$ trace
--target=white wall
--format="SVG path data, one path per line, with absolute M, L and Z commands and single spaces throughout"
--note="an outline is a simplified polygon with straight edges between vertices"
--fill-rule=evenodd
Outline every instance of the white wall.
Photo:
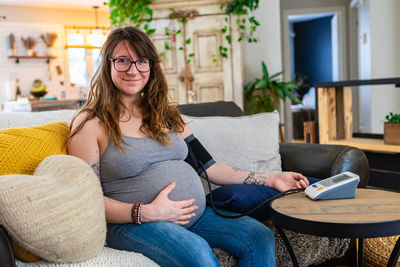
M 358 44 L 358 79 L 371 79 L 371 42 L 370 23 L 369 4 L 369 0 L 368 0 L 358 8 L 358 19 L 359 21 L 358 36 L 357 40 Z M 359 121 L 359 130 L 355 130 L 357 131 L 371 133 L 371 86 L 363 86 L 358 89 L 359 95 L 359 112 L 356 114 L 361 114 Z
M 400 13 L 400 0 L 369 0 L 371 44 L 371 78 L 385 78 L 400 77 L 400 18 L 398 14 Z M 383 123 L 385 115 L 391 111 L 400 113 L 400 88 L 396 88 L 392 85 L 371 86 L 371 131 L 374 133 L 383 133 Z
M 245 47 L 244 52 L 245 77 L 244 82 L 246 83 L 262 76 L 261 66 L 261 62 L 264 61 L 268 68 L 270 74 L 282 71 L 282 62 L 281 53 L 282 55 L 280 16 L 280 5 L 279 0 L 260 0 L 259 7 L 254 13 L 255 17 L 261 24 L 257 29 L 257 37 L 260 41 L 257 43 L 249 43 L 245 42 L 244 47 Z
M 350 2 L 350 0 L 280 0 L 280 3 L 282 10 L 295 9 L 302 9 L 317 8 L 331 6 L 348 6 Z

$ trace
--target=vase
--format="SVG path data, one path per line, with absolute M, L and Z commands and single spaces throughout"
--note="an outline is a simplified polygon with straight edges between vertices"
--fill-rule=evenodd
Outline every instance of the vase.
M 54 48 L 50 46 L 49 46 L 47 47 L 46 48 L 46 55 L 49 56 L 54 56 L 55 52 L 54 54 Z
M 32 49 L 28 49 L 26 50 L 27 52 L 28 57 L 29 56 L 33 56 L 34 54 L 34 50 Z
M 8 51 L 8 56 L 17 56 L 17 52 L 16 48 L 9 48 Z
M 400 123 L 393 123 L 385 122 L 384 125 L 384 142 L 385 144 L 394 145 L 400 145 Z

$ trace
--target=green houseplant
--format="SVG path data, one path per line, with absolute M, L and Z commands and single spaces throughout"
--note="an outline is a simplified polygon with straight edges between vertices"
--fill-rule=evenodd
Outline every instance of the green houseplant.
M 400 123 L 400 114 L 391 112 L 389 114 L 385 116 L 385 118 L 387 121 L 387 123 Z
M 400 114 L 391 112 L 389 114 L 385 116 L 386 121 L 384 123 L 384 143 L 387 144 L 396 145 L 400 145 Z
M 291 92 L 298 89 L 298 85 L 293 82 L 285 82 L 281 80 L 281 76 L 283 72 L 279 72 L 274 74 L 270 76 L 266 64 L 262 60 L 262 78 L 257 79 L 254 81 L 250 82 L 245 86 L 246 108 L 246 112 L 251 114 L 263 112 L 271 112 L 279 107 L 279 98 L 285 101 L 287 96 L 293 103 L 298 104 L 302 102 Z

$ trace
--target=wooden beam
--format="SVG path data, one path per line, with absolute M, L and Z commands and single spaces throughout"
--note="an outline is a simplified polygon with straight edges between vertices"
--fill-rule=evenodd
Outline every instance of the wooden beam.
M 334 87 L 330 88 L 318 88 L 318 105 L 319 127 L 319 141 L 321 144 L 325 144 L 329 142 L 329 140 L 336 140 L 336 96 L 335 91 L 336 91 Z
M 352 103 L 352 87 L 344 87 L 343 90 L 343 97 L 344 109 L 343 107 L 344 113 L 344 130 L 345 134 L 344 138 L 347 139 L 352 138 L 353 134 L 353 122 Z
M 344 102 L 344 98 L 343 87 L 337 87 L 336 90 L 336 121 L 336 139 L 343 139 L 345 136 L 345 125 Z

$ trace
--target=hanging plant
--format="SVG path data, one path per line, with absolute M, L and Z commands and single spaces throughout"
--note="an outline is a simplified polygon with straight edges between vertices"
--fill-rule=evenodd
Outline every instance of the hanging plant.
M 110 17 L 111 23 L 115 26 L 122 26 L 126 24 L 128 20 L 133 22 L 135 27 L 142 28 L 149 35 L 155 32 L 155 29 L 150 28 L 149 24 L 153 18 L 153 12 L 149 7 L 153 0 L 137 0 L 133 1 L 121 0 L 110 0 L 104 4 L 110 6 Z M 261 24 L 251 14 L 259 5 L 259 0 L 233 0 L 229 2 L 225 0 L 221 0 L 220 9 L 229 16 L 230 14 L 239 16 L 236 21 L 239 31 L 239 37 L 237 41 L 245 40 L 250 43 L 258 42 L 258 40 L 255 36 L 256 29 Z M 220 30 L 229 45 L 231 45 L 232 41 L 229 28 L 229 17 L 225 18 L 226 25 Z M 183 25 L 185 24 L 190 15 L 185 16 L 173 10 L 170 16 L 170 19 L 175 19 L 179 18 Z M 222 46 L 219 47 L 219 54 L 224 58 L 228 58 L 228 47 Z M 188 45 L 191 40 L 184 40 Z M 183 46 L 178 49 L 183 51 Z M 165 33 L 169 33 L 167 28 Z M 177 31 L 175 34 L 179 34 Z M 166 48 L 168 50 L 167 45 Z
M 149 24 L 152 20 L 153 16 L 153 11 L 149 7 L 153 0 L 137 0 L 133 1 L 119 0 L 110 0 L 104 4 L 110 6 L 110 19 L 112 24 L 117 27 L 122 26 L 126 24 L 128 20 L 134 23 L 134 26 L 138 28 L 143 28 L 145 32 L 149 35 L 155 32 L 155 29 L 149 28 Z
M 257 44 L 258 40 L 255 36 L 256 28 L 261 24 L 254 18 L 256 17 L 250 15 L 254 10 L 258 8 L 259 4 L 259 0 L 234 0 L 230 2 L 226 3 L 225 1 L 221 0 L 220 9 L 224 11 L 228 15 L 237 15 L 236 23 L 238 27 L 239 31 L 239 37 L 237 41 L 247 40 L 250 43 L 255 42 Z M 224 36 L 230 46 L 232 41 L 229 29 L 229 18 L 225 18 L 226 25 L 221 29 L 221 32 Z M 219 49 L 220 55 L 225 58 L 229 57 L 227 53 L 228 48 L 220 45 Z
M 190 45 L 192 41 L 191 37 L 187 38 L 186 37 L 186 31 L 185 24 L 189 21 L 187 20 L 193 19 L 200 14 L 197 10 L 191 10 L 177 11 L 173 9 L 170 9 L 172 13 L 168 16 L 172 20 L 178 20 L 182 23 L 183 27 L 183 33 L 181 29 L 175 29 L 172 34 L 172 39 L 175 40 L 176 36 L 179 34 L 183 34 L 184 42 L 183 46 L 181 46 L 177 49 L 184 52 L 185 60 L 187 64 L 191 63 L 191 62 L 195 55 L 196 54 L 192 53 L 187 54 L 187 52 L 186 45 Z M 165 27 L 165 35 L 167 36 L 171 36 L 169 27 Z M 169 50 L 170 49 L 167 43 L 165 43 L 165 50 Z

